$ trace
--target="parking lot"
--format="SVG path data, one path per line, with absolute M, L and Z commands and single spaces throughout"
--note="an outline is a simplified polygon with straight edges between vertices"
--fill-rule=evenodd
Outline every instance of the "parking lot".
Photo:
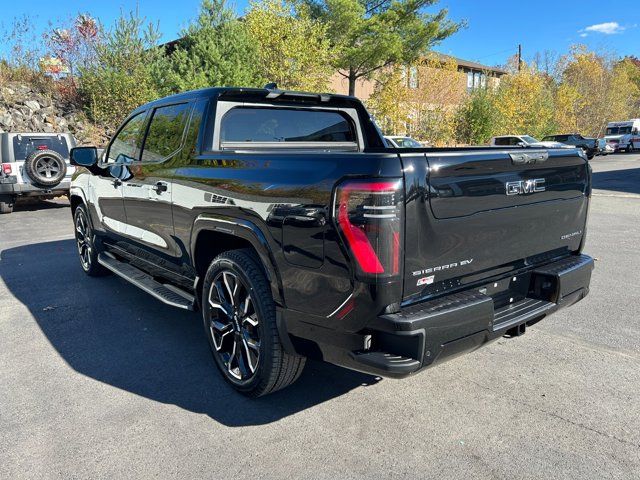
M 89 278 L 82 273 L 76 253 L 69 207 L 65 201 L 18 205 L 14 213 L 0 217 L 0 478 L 119 478 L 123 477 L 256 478 L 639 478 L 640 469 L 640 155 L 623 154 L 593 159 L 595 193 L 591 206 L 586 252 L 597 259 L 590 295 L 584 301 L 535 325 L 521 338 L 500 340 L 487 347 L 405 380 L 382 379 L 311 361 L 299 381 L 287 390 L 253 401 L 232 392 L 215 370 L 198 315 L 167 307 L 117 277 Z

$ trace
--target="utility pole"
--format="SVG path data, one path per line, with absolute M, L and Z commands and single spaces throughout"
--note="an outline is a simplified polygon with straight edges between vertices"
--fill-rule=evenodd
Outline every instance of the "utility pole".
M 522 67 L 522 48 L 521 44 L 518 44 L 517 64 L 518 71 L 520 72 Z

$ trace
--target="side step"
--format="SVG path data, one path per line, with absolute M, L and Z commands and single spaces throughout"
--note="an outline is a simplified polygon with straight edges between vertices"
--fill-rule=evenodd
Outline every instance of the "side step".
M 153 277 L 133 266 L 127 263 L 120 261 L 108 254 L 104 253 L 100 253 L 98 257 L 98 262 L 103 266 L 117 275 L 143 290 L 164 303 L 175 307 L 187 310 L 194 310 L 195 306 L 195 298 L 191 295 L 172 285 L 165 285 L 156 281 Z
M 385 352 L 372 351 L 374 352 L 351 352 L 350 355 L 356 361 L 383 371 L 391 372 L 401 374 L 415 372 L 420 366 L 420 362 L 417 360 Z

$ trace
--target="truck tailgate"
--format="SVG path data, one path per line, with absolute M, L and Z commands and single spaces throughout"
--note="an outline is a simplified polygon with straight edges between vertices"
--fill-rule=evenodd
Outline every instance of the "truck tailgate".
M 415 152 L 401 155 L 405 172 L 406 202 L 404 300 L 408 301 L 455 290 L 490 277 L 540 263 L 579 250 L 584 233 L 589 200 L 590 176 L 587 161 L 574 150 L 510 150 L 480 149 L 472 150 Z

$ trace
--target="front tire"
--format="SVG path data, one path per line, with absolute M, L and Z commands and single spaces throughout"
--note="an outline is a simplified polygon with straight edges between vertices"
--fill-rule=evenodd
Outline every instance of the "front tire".
M 74 212 L 74 222 L 76 242 L 81 266 L 83 270 L 87 275 L 95 277 L 107 275 L 111 272 L 98 263 L 98 252 L 94 244 L 91 225 L 87 211 L 83 205 L 78 205 Z
M 214 259 L 205 276 L 202 295 L 202 309 L 205 332 L 216 364 L 222 375 L 236 390 L 250 397 L 257 397 L 271 393 L 290 385 L 300 376 L 305 364 L 305 358 L 287 353 L 281 343 L 276 323 L 275 306 L 267 279 L 255 254 L 249 249 L 239 249 L 223 253 Z

